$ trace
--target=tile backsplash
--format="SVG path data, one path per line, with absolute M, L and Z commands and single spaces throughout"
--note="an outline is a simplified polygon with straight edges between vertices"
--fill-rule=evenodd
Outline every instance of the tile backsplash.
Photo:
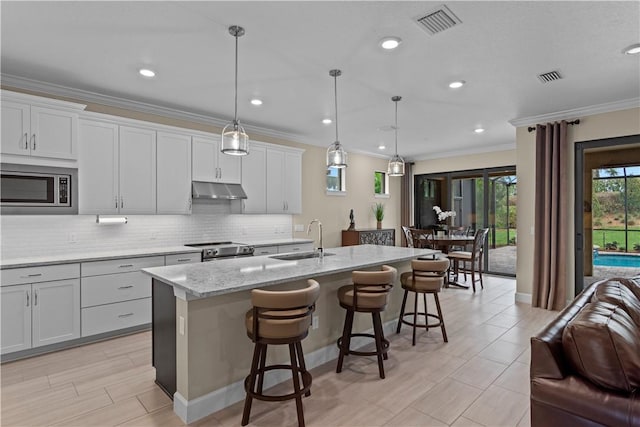
M 80 252 L 181 245 L 185 243 L 215 241 L 234 241 L 292 238 L 292 215 L 253 215 L 231 214 L 229 203 L 194 204 L 192 215 L 128 215 L 128 224 L 96 224 L 96 215 L 1 215 L 0 220 L 1 242 L 1 258 L 6 259 Z

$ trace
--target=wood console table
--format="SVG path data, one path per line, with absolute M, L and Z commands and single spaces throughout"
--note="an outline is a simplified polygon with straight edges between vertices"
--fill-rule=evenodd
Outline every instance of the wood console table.
M 358 230 L 342 230 L 342 246 L 348 246 L 366 244 L 370 244 L 390 246 L 395 246 L 395 229 L 362 229 Z

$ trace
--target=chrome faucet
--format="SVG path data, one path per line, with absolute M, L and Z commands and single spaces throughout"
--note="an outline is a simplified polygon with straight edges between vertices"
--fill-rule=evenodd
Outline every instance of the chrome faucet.
M 310 234 L 311 231 L 311 227 L 313 223 L 317 223 L 318 224 L 319 236 L 319 245 L 317 249 L 320 258 L 323 258 L 324 253 L 323 246 L 322 228 L 322 224 L 318 219 L 314 219 L 308 224 L 307 234 Z

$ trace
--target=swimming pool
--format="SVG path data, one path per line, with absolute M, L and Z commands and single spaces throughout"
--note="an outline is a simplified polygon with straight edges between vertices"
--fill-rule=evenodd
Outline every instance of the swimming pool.
M 625 267 L 635 267 L 640 268 L 640 255 L 627 254 L 613 254 L 599 253 L 593 255 L 593 265 L 600 266 Z

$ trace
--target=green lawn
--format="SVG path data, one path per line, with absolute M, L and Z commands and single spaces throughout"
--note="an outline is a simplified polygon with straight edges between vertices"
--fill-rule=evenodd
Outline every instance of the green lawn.
M 617 241 L 618 250 L 625 246 L 625 231 L 623 230 L 605 229 L 607 230 L 597 229 L 599 230 L 593 229 L 593 244 L 598 245 L 601 249 L 605 249 L 606 245 Z M 634 245 L 640 245 L 640 231 L 636 230 L 629 230 L 628 235 L 628 245 L 627 252 L 634 252 Z
M 507 229 L 495 229 L 495 247 L 507 246 Z M 516 235 L 516 228 L 509 228 L 509 240 L 513 239 Z M 490 243 L 493 243 L 492 239 L 492 235 L 493 231 L 490 229 L 488 238 Z

